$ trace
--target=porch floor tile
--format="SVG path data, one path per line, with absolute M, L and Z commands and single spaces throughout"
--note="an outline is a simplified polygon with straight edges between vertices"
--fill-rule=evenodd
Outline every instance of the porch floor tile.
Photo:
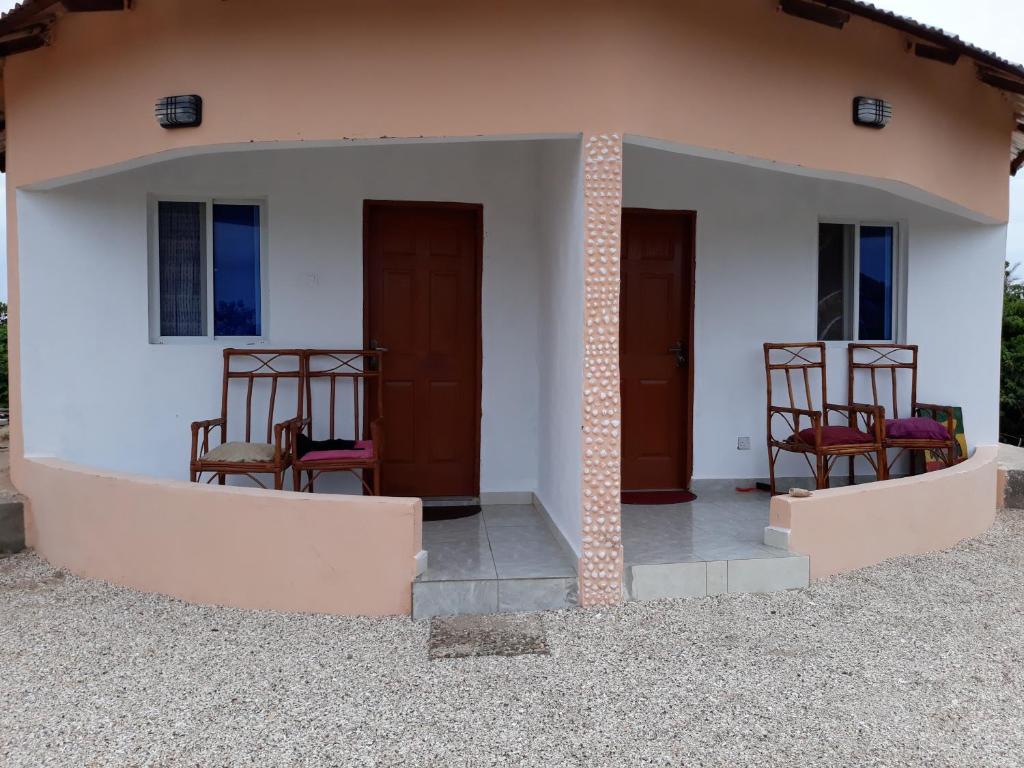
M 428 568 L 417 580 L 421 582 L 482 578 L 536 578 L 573 576 L 576 572 L 575 557 L 565 544 L 555 536 L 539 510 L 529 505 L 487 505 L 478 515 L 452 520 L 427 521 L 423 522 L 423 543 L 428 552 Z M 465 575 L 472 570 L 477 576 Z
M 740 493 L 727 486 L 703 488 L 697 499 L 689 503 L 668 505 L 623 505 L 622 521 L 624 556 L 626 566 L 697 561 L 712 561 L 788 557 L 792 553 L 763 545 L 763 537 L 769 518 L 769 499 L 766 493 Z
M 480 514 L 453 520 L 425 521 L 423 525 L 423 545 L 428 553 L 427 569 L 413 584 L 413 618 L 483 612 L 544 610 L 575 605 L 576 557 L 562 540 L 553 533 L 542 512 L 530 505 L 484 505 Z M 479 582 L 475 587 L 470 587 L 470 579 Z
M 634 600 L 794 588 L 807 585 L 807 558 L 762 543 L 769 516 L 769 499 L 766 493 L 740 493 L 734 490 L 738 482 L 704 483 L 697 490 L 698 498 L 688 504 L 622 506 L 622 534 L 628 594 Z M 428 552 L 427 570 L 413 583 L 413 614 L 415 618 L 485 612 L 545 610 L 576 604 L 576 556 L 556 533 L 542 511 L 530 505 L 485 505 L 479 514 L 467 518 L 423 522 L 423 546 Z
M 804 587 L 809 583 L 808 557 L 763 544 L 764 530 L 769 522 L 769 496 L 764 493 L 740 493 L 734 487 L 753 485 L 744 482 L 704 481 L 696 490 L 699 498 L 686 504 L 654 506 L 627 505 L 622 508 L 623 547 L 626 570 L 625 577 L 629 597 L 640 600 L 670 597 L 686 597 L 741 592 L 763 592 Z
M 541 523 L 536 526 L 504 526 L 495 528 L 487 527 L 495 567 L 499 578 L 569 577 L 574 575 L 576 570 L 573 560 L 549 531 Z

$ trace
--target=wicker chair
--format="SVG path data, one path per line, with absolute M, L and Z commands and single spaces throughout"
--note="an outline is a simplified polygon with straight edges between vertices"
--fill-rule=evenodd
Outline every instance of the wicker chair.
M 825 345 L 822 341 L 801 343 L 764 343 L 764 350 L 767 390 L 767 440 L 771 493 L 776 494 L 776 461 L 782 452 L 797 453 L 803 456 L 813 473 L 816 488 L 827 488 L 833 464 L 841 456 L 864 456 L 875 469 L 877 478 L 881 480 L 884 455 L 882 444 L 882 410 L 876 406 L 831 404 L 827 402 Z M 773 400 L 773 379 L 785 382 L 786 405 L 776 405 Z M 842 414 L 843 426 L 830 424 L 830 414 Z M 794 377 L 799 382 L 794 389 Z
M 356 442 L 352 450 L 318 450 L 299 456 L 296 452 L 292 459 L 293 487 L 295 491 L 313 491 L 316 478 L 325 473 L 347 472 L 358 478 L 366 494 L 379 496 L 381 460 L 383 446 L 382 357 L 382 350 L 340 350 L 310 349 L 303 351 L 305 378 L 305 417 L 292 424 L 291 444 L 297 448 L 300 432 L 313 439 L 322 438 L 334 439 L 339 431 L 346 438 L 349 434 Z M 303 484 L 303 472 L 308 480 Z
M 210 473 L 205 482 L 210 483 L 215 477 L 221 485 L 225 484 L 227 475 L 245 475 L 262 487 L 267 487 L 257 475 L 273 474 L 273 488 L 280 490 L 292 456 L 292 428 L 301 419 L 303 403 L 303 356 L 299 350 L 248 350 L 228 348 L 224 350 L 221 414 L 219 418 L 191 423 L 190 480 L 201 483 L 203 474 Z M 244 382 L 244 440 L 229 441 L 229 413 L 242 413 L 241 404 L 236 403 Z M 253 425 L 262 430 L 262 409 L 265 405 L 265 442 L 253 442 Z M 287 388 L 295 391 L 294 399 L 286 397 L 279 401 L 278 392 L 282 382 L 292 382 Z M 219 444 L 211 449 L 211 433 L 219 428 Z M 278 408 L 285 419 L 276 422 Z M 253 406 L 254 394 L 257 398 L 257 407 Z
M 882 410 L 883 477 L 888 478 L 892 468 L 905 452 L 932 451 L 948 467 L 958 462 L 958 448 L 955 436 L 954 409 L 950 406 L 924 403 L 917 400 L 918 363 L 918 345 L 851 343 L 848 347 L 848 400 L 851 405 L 857 403 L 857 381 L 870 380 L 871 403 Z M 924 411 L 934 415 L 945 414 L 945 424 L 921 415 Z M 896 449 L 895 455 L 889 461 L 888 449 Z M 888 395 L 891 410 L 887 411 L 884 401 Z M 902 400 L 908 407 L 901 412 L 900 405 Z M 853 463 L 851 458 L 849 473 L 853 475 Z M 862 382 L 861 391 L 867 388 Z

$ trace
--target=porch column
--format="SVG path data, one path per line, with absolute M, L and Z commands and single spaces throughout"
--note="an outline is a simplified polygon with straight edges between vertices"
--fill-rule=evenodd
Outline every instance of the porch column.
M 620 430 L 621 418 L 619 363 L 619 260 L 622 189 L 622 135 L 615 133 L 583 133 L 584 268 L 584 327 L 582 436 L 583 440 L 582 513 L 582 544 L 579 565 L 579 604 L 585 606 L 618 604 L 623 598 L 623 556 L 621 536 Z

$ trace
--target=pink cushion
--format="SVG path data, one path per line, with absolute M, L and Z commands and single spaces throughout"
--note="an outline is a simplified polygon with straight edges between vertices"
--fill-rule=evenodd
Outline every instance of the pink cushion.
M 358 440 L 355 444 L 355 449 L 349 450 L 336 450 L 310 451 L 303 456 L 300 461 L 304 462 L 319 461 L 358 460 L 367 460 L 372 459 L 374 455 L 373 444 L 372 440 Z
M 874 435 L 846 426 L 822 426 L 821 431 L 822 440 L 820 445 L 828 446 L 862 444 L 874 442 Z M 808 428 L 794 435 L 791 439 L 811 445 L 815 444 L 814 428 Z
M 922 417 L 910 417 L 899 419 L 887 419 L 885 423 L 886 437 L 895 439 L 949 440 L 949 434 L 946 427 L 934 419 Z

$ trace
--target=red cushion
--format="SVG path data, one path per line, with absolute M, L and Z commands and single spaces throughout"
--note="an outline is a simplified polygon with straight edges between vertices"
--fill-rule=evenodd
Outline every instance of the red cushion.
M 872 443 L 875 439 L 873 435 L 847 426 L 821 426 L 821 446 L 827 446 L 846 445 Z M 791 439 L 811 445 L 815 445 L 815 435 L 813 427 L 798 432 Z
M 938 440 L 949 441 L 949 434 L 946 427 L 934 419 L 922 417 L 910 417 L 899 419 L 887 419 L 885 423 L 886 437 L 900 439 Z
M 366 440 L 355 441 L 355 450 L 337 450 L 311 451 L 305 454 L 301 457 L 300 461 L 305 462 L 323 461 L 346 460 L 368 460 L 373 458 L 373 442 Z

